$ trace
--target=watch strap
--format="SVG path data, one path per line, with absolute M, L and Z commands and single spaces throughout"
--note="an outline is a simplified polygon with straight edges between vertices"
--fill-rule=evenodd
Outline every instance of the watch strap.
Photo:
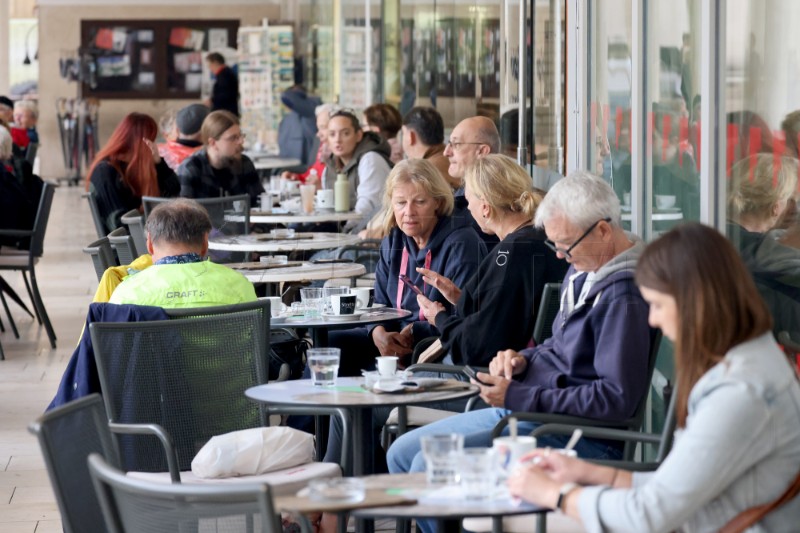
M 559 490 L 559 495 L 555 507 L 556 510 L 563 511 L 563 506 L 567 495 L 575 489 L 579 487 L 579 485 L 573 482 L 569 482 L 562 485 Z

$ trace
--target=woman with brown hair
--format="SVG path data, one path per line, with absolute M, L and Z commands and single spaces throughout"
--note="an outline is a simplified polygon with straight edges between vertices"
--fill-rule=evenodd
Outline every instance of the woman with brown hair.
M 655 473 L 629 472 L 539 450 L 532 455 L 541 459 L 538 465 L 520 467 L 509 479 L 510 493 L 537 504 L 558 509 L 582 522 L 587 531 L 717 531 L 745 510 L 778 500 L 797 479 L 800 457 L 800 386 L 787 360 L 771 335 L 772 320 L 735 248 L 718 231 L 694 222 L 675 228 L 648 246 L 637 264 L 636 281 L 650 308 L 648 321 L 674 343 L 677 380 L 676 416 L 679 428 L 673 449 Z M 760 524 L 764 531 L 795 531 L 800 513 L 800 498 L 795 498 L 764 517 Z
M 111 231 L 120 226 L 120 216 L 133 209 L 141 209 L 141 196 L 152 196 L 173 197 L 178 195 L 180 186 L 174 173 L 161 158 L 154 142 L 158 133 L 158 127 L 155 120 L 148 115 L 134 112 L 126 115 L 114 131 L 106 144 L 98 153 L 88 172 L 87 189 L 95 194 L 99 212 L 107 231 Z

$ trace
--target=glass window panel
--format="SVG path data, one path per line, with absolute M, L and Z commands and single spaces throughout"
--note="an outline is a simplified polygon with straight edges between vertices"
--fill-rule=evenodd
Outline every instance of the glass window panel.
M 631 185 L 631 141 L 630 137 L 632 82 L 632 7 L 631 0 L 599 0 L 591 5 L 594 9 L 590 16 L 591 25 L 590 32 L 591 45 L 588 61 L 589 90 L 588 94 L 590 115 L 587 154 L 587 170 L 600 175 L 607 180 L 618 195 L 623 206 L 623 221 L 630 227 Z
M 700 50 L 694 43 L 700 43 L 699 32 L 701 0 L 686 0 L 682 2 L 667 0 L 652 0 L 649 4 L 646 101 L 648 110 L 646 136 L 648 140 L 646 164 L 650 187 L 646 192 L 652 209 L 652 225 L 646 237 L 654 237 L 684 220 L 700 220 L 700 184 L 697 136 L 699 117 Z
M 727 234 L 738 248 L 773 316 L 775 332 L 788 331 L 794 339 L 800 339 L 800 299 L 797 295 L 800 287 L 800 228 L 797 215 L 798 172 L 796 160 L 800 129 L 800 97 L 797 93 L 799 37 L 792 23 L 800 14 L 800 4 L 791 0 L 774 0 L 767 2 L 744 0 L 728 0 L 726 17 L 725 98 L 724 106 L 725 164 L 722 177 L 727 189 Z

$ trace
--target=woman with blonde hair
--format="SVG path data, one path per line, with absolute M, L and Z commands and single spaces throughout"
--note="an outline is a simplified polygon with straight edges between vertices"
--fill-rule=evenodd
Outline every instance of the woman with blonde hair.
M 435 269 L 462 285 L 475 274 L 487 251 L 481 240 L 468 223 L 451 217 L 454 201 L 452 190 L 436 168 L 427 160 L 405 160 L 396 165 L 387 178 L 383 201 L 384 225 L 387 236 L 381 243 L 379 262 L 377 266 L 374 299 L 376 303 L 412 311 L 412 315 L 395 327 L 381 325 L 330 333 L 331 346 L 341 347 L 343 352 L 342 361 L 348 366 L 340 368 L 340 374 L 349 375 L 374 366 L 376 356 L 408 356 L 418 340 L 436 334 L 436 330 L 428 323 L 417 302 L 415 290 L 398 277 L 404 275 L 431 300 L 440 302 L 445 309 L 452 310 L 452 305 L 439 290 L 425 282 L 417 267 Z
M 796 159 L 789 157 L 776 158 L 771 154 L 764 153 L 750 156 L 732 167 L 728 198 L 728 208 L 729 218 L 750 233 L 764 233 L 774 228 L 786 210 L 797 188 L 798 163 Z
M 563 281 L 568 265 L 545 245 L 546 236 L 543 230 L 533 227 L 533 216 L 543 197 L 533 189 L 531 177 L 512 159 L 504 155 L 491 154 L 477 160 L 465 172 L 465 195 L 470 213 L 484 233 L 495 235 L 501 240 L 482 262 L 477 273 L 464 284 L 462 289 L 445 275 L 432 269 L 418 268 L 425 282 L 438 289 L 457 310 L 451 314 L 444 305 L 420 295 L 417 300 L 428 321 L 438 329 L 446 363 L 486 366 L 499 350 L 525 348 L 530 341 L 543 288 L 546 283 Z
M 509 479 L 510 493 L 540 506 L 557 509 L 580 521 L 588 532 L 755 531 L 797 531 L 800 501 L 790 490 L 800 486 L 800 386 L 784 355 L 771 334 L 771 317 L 734 247 L 714 229 L 695 223 L 680 225 L 649 245 L 637 262 L 636 281 L 649 307 L 649 322 L 674 343 L 677 381 L 676 414 L 678 428 L 673 449 L 655 472 L 633 472 L 589 463 L 542 449 L 530 455 L 542 458 L 538 465 L 520 467 Z M 783 495 L 786 503 L 734 528 L 724 526 L 745 512 L 775 502 Z
M 387 235 L 382 241 L 374 291 L 374 303 L 411 311 L 411 316 L 395 324 L 376 325 L 350 330 L 329 332 L 329 345 L 342 349 L 339 375 L 358 375 L 361 369 L 375 369 L 377 356 L 409 356 L 418 341 L 438 333 L 418 304 L 416 291 L 421 291 L 429 301 L 438 302 L 450 313 L 454 307 L 440 291 L 423 279 L 418 268 L 437 270 L 461 286 L 474 276 L 486 253 L 485 245 L 465 217 L 453 218 L 454 200 L 452 189 L 434 165 L 425 159 L 402 161 L 395 166 L 387 178 L 383 202 L 384 222 Z M 341 451 L 341 427 L 333 416 L 325 460 L 339 458 Z M 375 409 L 372 416 L 373 426 L 363 430 L 379 432 L 388 416 L 388 410 Z

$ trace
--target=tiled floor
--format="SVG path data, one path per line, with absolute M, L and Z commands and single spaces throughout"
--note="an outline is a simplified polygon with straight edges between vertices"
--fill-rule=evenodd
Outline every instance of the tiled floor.
M 44 257 L 37 267 L 37 274 L 46 307 L 58 337 L 58 349 L 51 349 L 44 329 L 11 302 L 12 313 L 19 329 L 21 338 L 15 340 L 4 313 L 0 315 L 7 329 L 0 337 L 7 359 L 0 362 L 0 530 L 4 533 L 34 533 L 62 532 L 59 514 L 35 437 L 28 433 L 26 426 L 40 414 L 52 398 L 66 363 L 74 348 L 96 285 L 96 279 L 90 260 L 80 250 L 94 239 L 94 232 L 86 201 L 80 197 L 81 189 L 62 186 L 56 192 L 46 239 Z M 3 277 L 28 302 L 21 275 L 17 273 L 2 273 Z

